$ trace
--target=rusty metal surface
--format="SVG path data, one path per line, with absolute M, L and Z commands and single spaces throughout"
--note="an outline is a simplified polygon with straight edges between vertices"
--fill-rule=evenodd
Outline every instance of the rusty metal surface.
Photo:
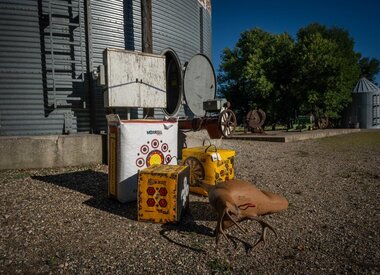
M 180 130 L 181 129 L 186 130 L 200 131 L 199 130 L 205 129 L 209 126 L 213 124 L 217 124 L 218 120 L 218 117 L 201 117 L 203 118 L 198 118 L 181 120 L 181 119 L 178 121 Z
M 324 129 L 328 128 L 329 124 L 329 120 L 327 116 L 323 116 L 319 118 L 317 123 L 318 123 L 319 130 L 320 129 Z
M 197 180 L 203 180 L 205 176 L 205 172 L 203 167 L 201 163 L 197 158 L 193 157 L 188 157 L 184 162 L 184 164 L 190 167 L 190 186 L 194 187 L 198 186 L 196 183 Z
M 257 109 L 259 110 L 253 110 L 249 111 L 246 117 L 246 122 L 249 128 L 258 128 L 262 127 L 264 123 L 266 118 L 266 114 L 265 113 L 262 109 Z
M 178 122 L 179 129 L 186 130 L 200 131 L 201 130 L 206 129 L 211 139 L 215 139 L 223 137 L 227 138 L 234 133 L 237 124 L 236 120 L 236 116 L 232 110 L 226 109 L 217 116 L 213 116 L 205 117 L 190 119 L 189 120 L 185 119 L 184 120 L 180 119 Z

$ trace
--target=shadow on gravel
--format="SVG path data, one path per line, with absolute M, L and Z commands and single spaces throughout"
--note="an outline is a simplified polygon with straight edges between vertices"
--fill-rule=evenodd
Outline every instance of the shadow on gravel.
M 107 173 L 90 170 L 86 170 L 84 171 L 79 171 L 53 175 L 37 176 L 33 176 L 32 179 L 38 180 L 66 188 L 91 196 L 92 197 L 83 203 L 89 206 L 127 218 L 133 220 L 137 220 L 137 202 L 125 203 L 121 203 L 116 200 L 111 199 L 107 197 L 107 184 L 108 178 Z M 189 210 L 179 226 L 177 225 L 172 228 L 183 231 L 182 224 L 188 220 L 197 221 L 214 221 L 216 218 L 208 202 L 194 201 L 190 201 Z M 202 234 L 199 230 L 195 232 Z
M 192 220 L 199 221 L 216 221 L 216 215 L 214 211 L 208 202 L 196 201 L 190 201 L 189 204 L 189 210 L 186 215 L 185 218 L 190 216 Z
M 206 252 L 200 248 L 199 244 L 195 241 L 198 235 L 202 235 L 210 237 L 214 237 L 214 231 L 210 228 L 201 224 L 197 224 L 196 217 L 192 214 L 199 214 L 198 211 L 194 211 L 194 208 L 203 207 L 208 207 L 207 203 L 199 202 L 190 202 L 190 209 L 183 218 L 180 223 L 176 224 L 163 224 L 159 234 L 168 241 L 181 247 L 195 252 L 202 253 Z M 176 232 L 176 237 L 185 235 L 182 233 L 186 233 L 186 235 L 190 236 L 190 243 L 187 237 L 186 241 L 182 240 L 180 241 L 174 238 L 172 238 L 170 232 Z
M 198 223 L 200 221 L 214 221 L 216 226 L 216 217 L 208 203 L 198 201 L 190 202 L 190 209 L 186 215 L 183 218 L 179 224 L 163 224 L 159 234 L 168 241 L 181 247 L 199 253 L 207 253 L 204 249 L 200 248 L 204 245 L 200 244 L 199 235 L 203 235 L 212 238 L 206 241 L 208 241 L 213 244 L 215 243 L 215 238 L 214 229 Z M 227 235 L 237 250 L 238 243 L 242 243 L 247 254 L 254 249 L 254 246 L 247 242 L 237 237 L 227 234 Z M 170 234 L 175 231 L 175 234 Z
M 92 197 L 83 203 L 94 208 L 124 217 L 131 220 L 137 220 L 137 206 L 136 202 L 127 203 L 123 204 L 107 197 L 107 182 L 108 178 L 106 173 L 89 170 L 80 171 L 55 175 L 33 176 L 32 179 L 41 181 L 78 192 L 91 196 Z M 214 238 L 214 230 L 197 222 L 202 221 L 216 221 L 216 217 L 211 207 L 208 202 L 196 201 L 190 201 L 189 206 L 189 210 L 178 224 L 163 224 L 159 234 L 168 241 L 181 247 L 199 253 L 206 253 L 201 247 L 197 236 L 202 235 Z M 182 238 L 184 234 L 188 236 L 186 241 L 177 239 Z M 245 243 L 246 250 L 252 249 L 249 245 Z M 232 238 L 236 241 L 245 242 L 236 238 Z M 174 236 L 170 232 L 175 232 Z
M 114 214 L 133 220 L 137 220 L 137 207 L 136 202 L 123 204 L 107 197 L 107 182 L 108 178 L 106 173 L 89 170 L 81 171 L 61 174 L 41 176 L 34 176 L 31 178 L 42 181 L 73 190 L 93 197 L 83 203 L 89 206 Z

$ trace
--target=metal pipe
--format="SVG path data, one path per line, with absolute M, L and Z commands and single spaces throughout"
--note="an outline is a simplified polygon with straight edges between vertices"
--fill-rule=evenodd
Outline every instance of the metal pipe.
M 142 28 L 142 52 L 149 53 L 153 53 L 153 48 L 152 27 L 152 0 L 141 0 L 141 4 Z M 154 108 L 144 108 L 143 111 L 143 117 L 154 117 Z
M 49 10 L 49 22 L 50 40 L 50 46 L 52 65 L 52 75 L 53 89 L 53 93 L 54 107 L 56 110 L 57 106 L 56 93 L 55 72 L 55 64 L 54 53 L 53 34 L 53 30 L 52 11 L 52 2 L 49 2 L 48 8 Z
M 89 103 L 90 127 L 90 133 L 94 133 L 96 130 L 96 108 L 95 87 L 94 83 L 97 81 L 93 79 L 92 70 L 93 72 L 93 60 L 92 37 L 92 32 L 91 9 L 91 0 L 85 0 L 85 5 L 84 9 L 85 17 L 85 23 L 86 45 L 86 57 L 87 55 L 86 61 L 88 85 Z
M 83 54 L 83 46 L 82 29 L 82 20 L 81 12 L 82 14 L 81 6 L 81 2 L 82 1 L 78 0 L 78 17 L 80 41 L 80 49 L 81 63 L 80 61 L 81 67 L 81 78 L 83 82 L 84 80 L 84 68 L 83 59 L 84 61 Z
M 187 120 L 183 120 L 183 119 L 178 120 L 178 125 L 179 129 L 184 130 L 190 130 L 194 131 L 207 130 L 209 137 L 213 139 L 222 137 L 222 134 L 219 128 L 219 118 L 217 117 L 204 117 L 202 118 L 196 118 Z
M 152 22 L 152 0 L 141 0 L 142 21 L 142 52 L 151 53 L 153 53 Z

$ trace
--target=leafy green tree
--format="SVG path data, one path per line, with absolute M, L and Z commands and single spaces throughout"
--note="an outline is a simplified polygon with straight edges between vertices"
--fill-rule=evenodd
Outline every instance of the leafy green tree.
M 275 54 L 274 53 L 272 63 L 267 73 L 270 80 L 273 84 L 273 89 L 269 99 L 271 100 L 267 105 L 267 109 L 270 123 L 279 123 L 277 122 L 288 124 L 290 119 L 293 115 L 293 111 L 296 107 L 296 101 L 295 93 L 292 93 L 292 86 L 297 74 L 297 72 L 294 61 L 294 53 L 295 43 L 288 33 L 277 35 L 274 36 L 275 40 L 273 45 Z
M 320 114 L 324 114 L 332 118 L 339 118 L 342 111 L 352 100 L 351 94 L 352 90 L 360 76 L 360 69 L 358 63 L 360 55 L 354 51 L 354 41 L 345 30 L 337 27 L 328 28 L 319 24 L 315 23 L 300 29 L 297 35 L 297 44 L 295 48 L 296 66 L 298 68 L 299 74 L 295 82 L 294 89 L 299 99 L 299 111 L 304 113 L 308 111 L 316 112 Z
M 362 78 L 363 77 L 365 77 L 369 80 L 376 83 L 375 81 L 376 75 L 377 74 L 379 73 L 380 69 L 380 62 L 378 59 L 374 58 L 369 59 L 368 57 L 364 57 L 359 60 L 359 64 Z
M 286 63 L 290 57 L 294 42 L 288 34 L 274 35 L 257 28 L 242 33 L 236 45 L 233 49 L 225 49 L 222 54 L 219 78 L 220 92 L 223 95 L 231 102 L 239 121 L 242 122 L 247 112 L 254 107 L 258 107 L 273 113 L 282 99 L 282 95 L 288 87 L 288 83 L 286 71 Z
M 359 64 L 360 55 L 354 51 L 354 41 L 346 30 L 336 27 L 329 28 L 318 23 L 314 23 L 300 29 L 295 40 L 286 33 L 280 34 L 272 34 L 257 28 L 243 32 L 234 48 L 224 50 L 221 57 L 220 73 L 218 77 L 219 83 L 219 92 L 229 100 L 238 117 L 238 121 L 242 122 L 247 112 L 256 106 L 267 112 L 268 123 L 278 122 L 287 123 L 296 114 L 306 114 L 312 111 L 318 115 L 324 114 L 331 118 L 339 118 L 342 111 L 351 101 L 351 92 L 360 76 L 360 69 L 369 76 L 375 74 L 379 67 L 376 59 L 370 60 L 363 59 Z

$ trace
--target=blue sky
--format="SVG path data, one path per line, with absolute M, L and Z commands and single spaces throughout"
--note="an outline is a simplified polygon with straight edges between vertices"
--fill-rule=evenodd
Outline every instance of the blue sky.
M 374 57 L 380 60 L 380 0 L 313 0 L 238 0 L 234 1 L 226 0 L 212 0 L 212 39 L 213 63 L 216 71 L 218 71 L 222 50 L 227 47 L 233 48 L 240 36 L 240 33 L 251 28 L 258 27 L 266 31 L 273 33 L 280 33 L 287 32 L 295 38 L 298 30 L 310 23 L 317 22 L 329 26 L 335 26 L 343 28 L 347 30 L 353 38 L 355 42 L 355 50 L 366 57 Z M 380 73 L 377 76 L 377 82 L 380 83 Z

